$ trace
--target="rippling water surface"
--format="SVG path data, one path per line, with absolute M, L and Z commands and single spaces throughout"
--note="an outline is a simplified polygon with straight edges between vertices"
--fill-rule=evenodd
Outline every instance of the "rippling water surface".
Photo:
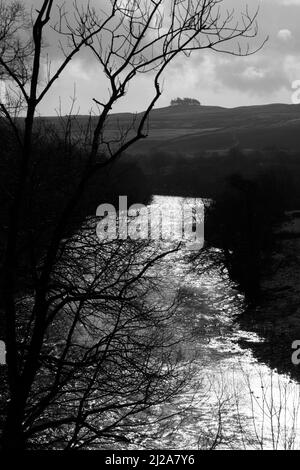
M 242 330 L 236 321 L 245 308 L 243 297 L 228 280 L 227 276 L 216 269 L 199 274 L 193 271 L 190 264 L 187 260 L 188 250 L 184 247 L 167 259 L 165 265 L 165 290 L 180 289 L 182 301 L 180 308 L 183 320 L 183 329 L 187 324 L 192 333 L 189 340 L 185 343 L 185 355 L 188 350 L 195 356 L 195 370 L 192 381 L 185 393 L 173 403 L 164 408 L 164 412 L 190 408 L 182 417 L 174 418 L 165 431 L 164 436 L 160 441 L 154 440 L 155 431 L 140 444 L 144 447 L 171 448 L 175 449 L 220 448 L 300 448 L 299 438 L 298 413 L 300 404 L 299 385 L 288 377 L 277 373 L 255 359 L 249 349 L 239 347 L 239 340 L 250 341 L 260 341 L 259 336 Z M 155 196 L 151 204 L 169 206 L 173 213 L 185 202 L 196 204 L 196 200 L 185 201 L 181 198 L 173 197 Z

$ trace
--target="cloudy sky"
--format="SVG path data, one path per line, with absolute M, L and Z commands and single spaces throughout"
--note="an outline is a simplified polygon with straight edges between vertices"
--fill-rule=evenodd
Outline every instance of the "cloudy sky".
M 206 51 L 195 52 L 190 58 L 181 57 L 170 67 L 164 76 L 164 92 L 157 106 L 162 107 L 167 106 L 172 98 L 188 96 L 199 99 L 203 104 L 230 107 L 278 102 L 291 103 L 292 89 L 292 82 L 300 79 L 300 0 L 249 0 L 248 5 L 254 9 L 256 5 L 260 5 L 259 22 L 259 37 L 252 43 L 254 47 L 268 35 L 269 40 L 261 51 L 249 57 L 238 57 Z M 61 99 L 63 113 L 67 111 L 76 86 L 76 99 L 75 111 L 85 115 L 92 107 L 92 98 L 101 100 L 107 91 L 107 85 L 96 61 L 90 57 L 78 56 L 70 65 L 40 106 L 39 110 L 42 115 L 54 115 Z M 112 110 L 118 112 L 128 111 L 134 112 L 143 110 L 152 96 L 153 90 L 151 76 L 141 75 L 130 87 L 127 94 Z M 59 54 L 55 55 L 55 47 L 51 43 L 53 37 L 49 36 L 49 44 L 54 68 L 59 62 Z M 245 3 L 241 0 L 227 0 L 234 3 L 237 14 Z M 108 0 L 97 0 L 101 3 Z

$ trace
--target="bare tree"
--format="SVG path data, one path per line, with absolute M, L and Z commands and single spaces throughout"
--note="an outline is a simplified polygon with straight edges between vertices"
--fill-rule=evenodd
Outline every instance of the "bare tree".
M 135 274 L 127 275 L 127 270 L 137 265 L 129 249 L 122 258 L 122 246 L 117 245 L 113 251 L 106 245 L 105 255 L 98 246 L 95 256 L 100 257 L 94 265 L 103 272 L 100 277 L 95 273 L 89 282 L 85 277 L 79 242 L 73 246 L 73 255 L 66 258 L 66 234 L 76 210 L 92 179 L 114 163 L 136 142 L 146 137 L 148 116 L 161 95 L 161 79 L 168 65 L 180 54 L 188 55 L 193 51 L 205 49 L 240 55 L 254 53 L 247 45 L 248 38 L 256 37 L 258 10 L 252 14 L 246 9 L 239 22 L 234 11 L 223 11 L 221 0 L 136 1 L 110 0 L 108 9 L 97 12 L 90 4 L 82 7 L 75 3 L 71 14 L 59 6 L 55 21 L 53 0 L 43 0 L 39 9 L 28 16 L 20 2 L 0 3 L 0 37 L 1 41 L 0 70 L 2 79 L 6 82 L 7 98 L 0 103 L 1 113 L 16 135 L 16 170 L 3 251 L 1 302 L 5 318 L 9 403 L 2 445 L 7 448 L 24 448 L 28 439 L 40 432 L 68 427 L 70 439 L 63 439 L 69 446 L 84 445 L 118 430 L 126 428 L 127 417 L 162 400 L 161 386 L 164 382 L 165 370 L 153 367 L 155 352 L 164 343 L 159 333 L 160 318 L 143 303 L 143 295 L 138 303 L 135 299 L 138 286 L 158 256 L 151 256 Z M 106 102 L 95 96 L 99 112 L 92 129 L 89 153 L 82 163 L 70 191 L 59 208 L 40 257 L 34 256 L 23 240 L 23 224 L 28 202 L 28 194 L 32 180 L 35 146 L 34 118 L 39 105 L 73 58 L 87 47 L 95 57 L 109 82 L 110 93 Z M 129 85 L 139 73 L 150 74 L 153 80 L 153 98 L 129 131 L 122 132 L 114 143 L 105 136 L 105 128 L 113 105 L 126 94 Z M 49 26 L 56 35 L 63 57 L 58 69 L 52 72 L 49 61 L 46 84 L 41 79 L 41 70 L 46 60 L 43 40 Z M 30 273 L 25 289 L 20 272 L 24 250 L 27 256 Z M 61 348 L 51 352 L 54 332 L 57 328 L 63 331 Z M 88 339 L 85 345 L 74 339 L 80 328 L 87 331 Z M 102 283 L 114 273 L 115 265 L 120 276 L 109 288 Z M 25 113 L 24 122 L 15 118 L 18 111 Z M 132 390 L 136 376 L 140 389 Z M 246 43 L 244 48 L 238 43 L 239 38 Z M 108 365 L 108 352 L 112 350 L 109 358 L 114 362 Z M 91 320 L 90 315 L 96 319 L 99 311 L 98 323 Z M 162 320 L 167 321 L 169 315 L 163 315 Z M 20 290 L 29 294 L 22 297 Z M 134 374 L 130 379 L 127 370 Z M 85 253 L 85 260 L 91 261 Z M 172 371 L 166 375 L 172 378 Z
M 159 265 L 162 269 L 166 251 L 157 252 L 157 248 L 144 242 L 132 243 L 117 240 L 100 243 L 95 234 L 95 222 L 87 222 L 85 227 L 65 242 L 63 251 L 53 273 L 47 299 L 48 315 L 44 327 L 44 340 L 39 355 L 39 371 L 26 406 L 24 429 L 26 439 L 48 448 L 76 448 L 96 445 L 107 440 L 128 441 L 128 434 L 147 424 L 150 416 L 141 413 L 170 399 L 184 388 L 190 371 L 187 367 L 183 375 L 176 366 L 176 340 L 172 332 L 175 325 L 177 299 L 164 305 L 158 288 L 163 281 L 151 267 Z M 21 320 L 19 338 L 21 356 L 26 357 L 33 332 L 34 320 L 30 306 L 31 300 L 26 293 L 17 299 L 24 316 Z M 154 423 L 160 420 L 162 416 L 152 414 L 150 422 Z

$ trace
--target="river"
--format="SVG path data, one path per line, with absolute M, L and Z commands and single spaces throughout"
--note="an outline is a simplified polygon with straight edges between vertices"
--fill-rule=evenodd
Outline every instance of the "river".
M 195 272 L 190 263 L 188 249 L 183 247 L 173 256 L 166 258 L 165 289 L 179 289 L 181 293 L 181 313 L 192 333 L 184 343 L 181 363 L 183 368 L 191 352 L 194 358 L 194 368 L 193 378 L 184 393 L 173 402 L 161 407 L 161 413 L 166 414 L 185 410 L 182 414 L 169 420 L 162 437 L 157 441 L 155 428 L 139 442 L 139 448 L 178 449 L 289 449 L 300 448 L 299 410 L 300 404 L 300 385 L 287 375 L 278 373 L 254 357 L 251 350 L 251 344 L 262 341 L 259 335 L 242 329 L 238 320 L 246 308 L 243 296 L 230 281 L 225 273 L 216 268 Z M 152 205 L 167 205 L 176 215 L 176 209 L 186 201 L 181 197 L 154 196 Z

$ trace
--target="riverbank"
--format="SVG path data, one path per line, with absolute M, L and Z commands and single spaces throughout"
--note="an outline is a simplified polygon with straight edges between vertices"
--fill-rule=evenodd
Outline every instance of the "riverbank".
M 239 318 L 238 323 L 242 329 L 256 334 L 261 338 L 261 342 L 240 341 L 240 347 L 251 348 L 255 358 L 281 373 L 288 373 L 290 377 L 300 382 L 300 367 L 292 363 L 291 357 L 293 352 L 292 343 L 296 340 L 300 340 L 300 219 L 299 212 L 289 212 L 289 220 L 281 229 L 278 234 L 278 248 L 277 253 L 273 255 L 271 263 L 266 270 L 262 282 L 262 297 L 259 305 L 254 308 L 250 308 Z

